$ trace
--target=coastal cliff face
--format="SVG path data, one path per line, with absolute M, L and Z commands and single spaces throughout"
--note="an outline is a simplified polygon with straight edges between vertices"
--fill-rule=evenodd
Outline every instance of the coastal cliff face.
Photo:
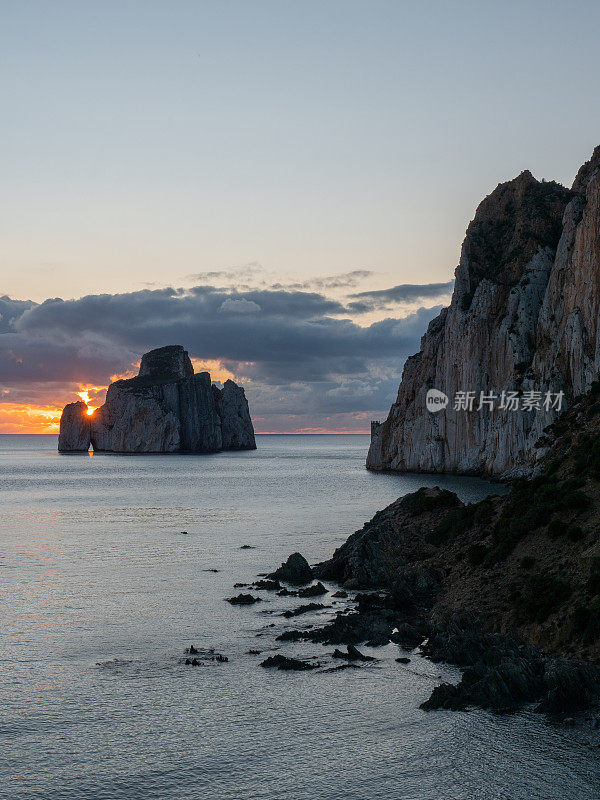
M 61 419 L 58 447 L 59 451 L 86 452 L 89 450 L 90 437 L 90 417 L 87 412 L 88 408 L 84 402 L 81 401 L 68 404 L 64 408 Z
M 376 470 L 386 469 L 473 474 L 512 477 L 532 472 L 544 452 L 543 430 L 555 419 L 559 410 L 543 403 L 547 393 L 564 392 L 563 407 L 589 388 L 600 372 L 600 171 L 600 148 L 596 148 L 591 160 L 580 169 L 571 191 L 553 182 L 538 182 L 528 171 L 499 186 L 480 205 L 465 235 L 451 304 L 432 322 L 422 339 L 420 352 L 406 360 L 398 395 L 385 423 L 374 423 L 367 467 Z M 434 413 L 426 409 L 426 396 L 429 389 L 438 389 L 449 397 L 448 407 Z M 521 399 L 519 410 L 498 409 L 502 392 L 517 391 Z M 474 410 L 454 409 L 456 393 L 474 392 Z M 523 397 L 532 392 L 542 392 L 540 407 L 523 411 Z M 479 410 L 480 393 L 497 396 L 492 410 L 487 403 Z
M 109 386 L 105 403 L 89 417 L 84 402 L 65 406 L 61 420 L 59 451 L 88 450 L 90 443 L 96 451 L 132 453 L 137 452 L 169 453 L 184 452 L 215 452 L 226 449 L 256 449 L 254 432 L 243 388 L 228 380 L 222 391 L 211 384 L 210 374 L 206 372 L 195 374 L 187 352 L 180 346 L 168 346 L 151 351 L 142 357 L 138 377 L 117 381 Z M 88 420 L 86 429 L 80 417 Z
M 312 568 L 317 578 L 339 581 L 347 588 L 384 588 L 402 599 L 403 604 L 421 606 L 428 621 L 435 623 L 461 618 L 487 632 L 519 636 L 522 641 L 572 659 L 580 659 L 600 665 L 600 531 L 597 524 L 600 511 L 600 383 L 596 382 L 585 396 L 579 399 L 549 428 L 547 449 L 536 477 L 515 479 L 509 491 L 466 506 L 451 491 L 425 488 L 401 498 L 377 514 L 341 546 L 328 561 Z

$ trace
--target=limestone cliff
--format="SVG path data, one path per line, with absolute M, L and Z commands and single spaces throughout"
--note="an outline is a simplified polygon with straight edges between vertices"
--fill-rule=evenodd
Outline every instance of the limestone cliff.
M 426 606 L 429 618 L 436 621 L 461 618 L 486 630 L 509 634 L 516 633 L 529 644 L 600 665 L 600 408 L 600 381 L 596 383 L 552 424 L 547 434 L 548 446 L 536 476 L 514 480 L 508 492 L 465 505 L 448 490 L 424 488 L 398 499 L 351 536 L 335 553 L 332 559 L 313 568 L 316 578 L 337 580 L 349 588 L 391 588 L 405 607 L 410 603 Z
M 70 404 L 66 406 L 61 419 L 59 451 L 88 450 L 90 443 L 95 451 L 131 453 L 136 452 L 170 453 L 185 452 L 215 452 L 228 449 L 256 449 L 254 432 L 243 388 L 228 380 L 221 391 L 211 384 L 210 374 L 206 372 L 195 374 L 187 352 L 180 346 L 167 346 L 151 351 L 142 357 L 138 376 L 130 379 L 116 381 L 108 387 L 105 404 L 88 417 L 85 403 Z
M 374 423 L 367 467 L 377 470 L 385 469 L 511 476 L 530 473 L 544 451 L 543 430 L 556 419 L 557 410 L 544 404 L 547 394 L 565 393 L 563 409 L 596 381 L 600 371 L 600 148 L 596 148 L 591 160 L 582 167 L 570 191 L 553 182 L 538 182 L 528 171 L 499 186 L 479 206 L 464 240 L 451 303 L 430 325 L 421 342 L 421 351 L 406 361 L 397 398 L 384 424 Z M 449 396 L 448 407 L 435 413 L 426 409 L 426 394 L 433 387 Z M 456 392 L 474 392 L 474 410 L 454 410 Z M 500 409 L 502 390 L 518 392 L 520 410 Z M 530 392 L 542 392 L 541 407 L 523 411 L 523 400 Z M 495 396 L 494 409 L 485 403 L 479 411 L 480 393 Z
M 61 418 L 58 446 L 59 451 L 86 452 L 89 450 L 90 436 L 90 418 L 87 412 L 88 408 L 84 402 L 81 401 L 73 403 L 67 404 L 64 409 Z

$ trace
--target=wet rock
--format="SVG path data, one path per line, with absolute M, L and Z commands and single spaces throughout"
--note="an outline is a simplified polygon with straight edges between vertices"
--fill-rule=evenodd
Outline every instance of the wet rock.
M 294 590 L 290 590 L 284 587 L 283 589 L 277 592 L 278 597 L 279 596 L 292 596 L 297 597 L 298 595 L 298 591 Z
M 600 671 L 596 666 L 580 663 L 569 663 L 559 659 L 553 659 L 546 664 L 544 679 L 546 693 L 536 710 L 540 712 L 553 715 L 578 714 L 596 704 L 600 699 Z
M 369 646 L 381 646 L 388 643 L 393 629 L 395 620 L 390 611 L 361 613 L 355 612 L 347 614 L 339 613 L 333 621 L 325 626 L 312 629 L 285 631 L 276 638 L 281 641 L 296 641 L 305 640 L 335 645 L 342 644 L 357 644 L 361 642 L 368 642 Z
M 260 597 L 255 597 L 249 594 L 241 593 L 235 597 L 226 598 L 227 602 L 233 605 L 251 605 L 262 600 Z
M 198 650 L 195 648 L 193 644 L 192 644 L 187 652 L 192 655 L 196 655 L 198 654 Z
M 359 661 L 363 662 L 372 661 L 376 661 L 375 657 L 368 656 L 360 652 L 355 646 L 351 644 L 347 646 L 347 650 L 345 653 L 337 649 L 336 649 L 332 655 L 333 658 L 344 659 L 350 661 Z
M 276 668 L 280 670 L 285 670 L 302 671 L 315 669 L 321 665 L 316 662 L 312 663 L 302 660 L 288 657 L 278 654 L 268 658 L 260 664 L 261 667 L 268 668 Z
M 397 630 L 391 634 L 390 638 L 392 642 L 399 644 L 403 649 L 411 650 L 420 645 L 426 634 L 419 626 L 404 622 L 398 625 Z
M 311 597 L 320 596 L 327 593 L 327 590 L 320 581 L 318 583 L 300 590 L 298 592 L 298 596 L 302 598 L 306 598 Z
M 462 710 L 475 706 L 501 712 L 516 710 L 525 703 L 538 703 L 536 710 L 550 715 L 573 716 L 597 704 L 600 699 L 600 670 L 594 666 L 567 662 L 561 659 L 549 659 L 539 650 L 498 634 L 482 634 L 474 630 L 457 630 L 453 625 L 450 630 L 434 630 L 422 650 L 429 658 L 456 664 L 464 668 L 462 679 L 457 685 L 443 684 L 435 689 L 429 699 L 421 706 L 426 710 L 438 708 Z
M 313 578 L 313 573 L 311 568 L 307 561 L 300 553 L 296 552 L 289 556 L 287 560 L 274 572 L 267 576 L 272 579 L 282 580 L 294 584 L 305 584 L 311 582 Z
M 339 590 L 334 593 L 333 593 L 332 597 L 340 599 L 343 599 L 348 598 L 348 594 L 349 593 L 344 590 Z
M 278 580 L 272 580 L 267 579 L 256 581 L 252 587 L 253 589 L 257 590 L 274 591 L 282 589 L 282 587 Z
M 288 610 L 283 612 L 282 616 L 289 618 L 296 617 L 306 613 L 308 613 L 326 608 L 327 606 L 317 603 L 310 603 L 308 604 L 302 605 L 293 610 Z
M 406 664 L 410 663 L 411 659 L 407 657 L 399 657 L 395 659 L 396 662 L 402 664 Z

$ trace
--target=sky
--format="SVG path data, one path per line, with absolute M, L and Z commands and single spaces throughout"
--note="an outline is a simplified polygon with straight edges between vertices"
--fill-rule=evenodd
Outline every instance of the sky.
M 262 431 L 368 431 L 370 420 L 383 418 L 395 397 L 405 357 L 416 351 L 428 323 L 448 301 L 464 232 L 480 200 L 502 182 L 529 168 L 535 176 L 569 184 L 600 138 L 600 106 L 598 98 L 600 4 L 592 2 L 436 2 L 304 0 L 185 1 L 125 0 L 97 3 L 27 0 L 0 0 L 0 169 L 0 432 L 55 432 L 62 405 L 83 393 L 99 406 L 111 377 L 134 374 L 141 354 L 155 345 L 180 344 L 219 381 L 231 376 L 245 386 L 256 428 Z

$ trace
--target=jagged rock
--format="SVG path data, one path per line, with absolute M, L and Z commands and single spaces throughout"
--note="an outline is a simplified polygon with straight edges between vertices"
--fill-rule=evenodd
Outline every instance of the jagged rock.
M 307 561 L 300 553 L 296 552 L 289 556 L 286 562 L 281 565 L 276 571 L 266 577 L 273 579 L 277 579 L 296 584 L 303 584 L 311 582 L 313 578 L 313 573 L 311 568 Z
M 87 412 L 88 410 L 86 403 L 81 401 L 73 403 L 67 404 L 64 409 L 61 417 L 59 438 L 58 443 L 58 450 L 62 452 L 88 452 L 90 443 L 90 417 Z
M 227 380 L 221 390 L 213 386 L 213 390 L 217 412 L 221 420 L 222 449 L 255 449 L 254 431 L 245 394 L 243 388 L 239 387 L 231 380 Z
M 332 658 L 343 659 L 350 661 L 360 661 L 364 662 L 371 661 L 376 661 L 375 657 L 368 656 L 359 651 L 353 644 L 349 644 L 345 653 L 336 648 L 332 654 Z
M 276 580 L 263 579 L 255 582 L 251 588 L 258 590 L 272 591 L 281 590 L 283 586 Z
M 286 618 L 291 618 L 315 611 L 320 610 L 328 607 L 324 605 L 319 603 L 307 603 L 309 604 L 302 605 L 293 610 L 288 610 L 283 612 L 282 616 Z
M 305 598 L 311 597 L 320 596 L 327 593 L 327 589 L 326 589 L 321 582 L 317 582 L 317 583 L 308 587 L 298 590 L 298 597 Z
M 178 391 L 176 383 L 154 386 L 146 385 L 143 391 L 135 391 L 135 385 L 130 383 L 138 380 L 134 378 L 129 381 L 121 381 L 111 384 L 107 392 L 106 403 L 94 412 L 91 428 L 91 441 L 94 451 L 103 452 L 141 452 L 172 453 L 182 450 L 181 424 L 178 416 L 168 407 L 176 408 L 178 401 Z
M 81 429 L 79 439 L 72 434 L 73 418 L 78 418 L 71 405 L 80 405 L 87 411 L 85 404 L 72 404 L 66 407 L 61 420 L 61 434 L 58 445 L 60 450 L 88 449 L 90 442 L 95 451 L 132 453 L 138 452 L 174 453 L 179 452 L 215 452 L 225 449 L 254 449 L 256 445 L 244 390 L 231 381 L 227 381 L 222 391 L 213 386 L 208 372 L 195 374 L 187 352 L 179 344 L 153 350 L 142 357 L 138 375 L 130 379 L 116 381 L 109 386 L 104 405 L 94 412 L 87 424 L 87 442 L 84 448 L 85 430 Z
M 436 572 L 426 566 L 419 566 L 418 559 L 423 559 L 435 551 L 434 547 L 416 535 L 430 530 L 450 510 L 462 505 L 454 493 L 435 487 L 421 489 L 414 493 L 404 496 L 380 511 L 358 531 L 351 535 L 343 545 L 335 551 L 331 559 L 315 566 L 313 572 L 317 578 L 336 581 L 353 588 L 363 587 L 367 588 L 383 586 L 393 590 L 397 607 L 406 607 L 426 595 L 433 595 L 439 587 L 439 580 Z M 405 569 L 407 561 L 413 558 L 418 563 Z M 362 604 L 375 602 L 373 598 L 362 597 Z
M 522 411 L 455 410 L 452 403 L 457 392 L 471 391 L 481 393 L 500 395 L 503 390 L 553 392 L 564 391 L 567 399 L 582 394 L 600 374 L 600 148 L 595 149 L 592 159 L 582 167 L 570 191 L 553 182 L 538 182 L 528 171 L 499 186 L 480 205 L 466 232 L 451 303 L 430 325 L 421 342 L 421 351 L 406 361 L 397 398 L 385 423 L 373 423 L 368 468 L 513 476 L 531 473 L 543 452 L 542 431 L 556 419 L 557 410 Z M 449 396 L 449 405 L 435 414 L 426 409 L 425 396 L 432 387 Z
M 239 595 L 230 598 L 226 598 L 227 602 L 233 605 L 251 605 L 257 602 L 261 602 L 261 598 L 253 596 L 249 594 L 241 593 Z
M 304 640 L 335 645 L 340 644 L 357 644 L 361 642 L 367 642 L 368 646 L 382 646 L 388 643 L 395 625 L 395 618 L 393 614 L 384 610 L 378 610 L 361 613 L 338 614 L 332 622 L 320 628 L 301 630 L 289 630 L 284 632 L 276 637 L 278 641 L 300 641 Z
M 312 663 L 298 659 L 288 657 L 278 654 L 268 658 L 259 665 L 265 668 L 273 668 L 275 667 L 280 670 L 286 670 L 302 671 L 315 669 L 321 665 L 316 662 Z
M 285 587 L 276 593 L 279 596 L 290 596 L 297 597 L 298 595 L 298 591 L 294 590 L 290 590 Z

